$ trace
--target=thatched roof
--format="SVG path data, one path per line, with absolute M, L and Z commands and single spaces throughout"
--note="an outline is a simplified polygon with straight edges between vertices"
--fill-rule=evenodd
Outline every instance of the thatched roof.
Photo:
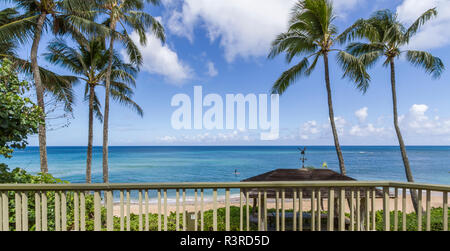
M 277 169 L 240 181 L 243 182 L 259 182 L 282 181 L 355 181 L 357 180 L 348 176 L 340 174 L 332 170 L 326 169 Z M 249 195 L 252 199 L 258 197 L 258 192 L 264 192 L 264 189 L 249 189 Z M 309 188 L 303 188 L 302 190 L 303 198 L 311 198 L 313 189 Z M 268 199 L 269 198 L 276 198 L 276 189 L 266 189 Z M 293 190 L 285 187 L 285 198 L 293 198 Z M 320 188 L 321 198 L 327 198 L 329 190 L 328 188 Z M 365 197 L 365 189 L 361 188 L 360 190 L 360 197 Z M 383 195 L 381 191 L 376 190 L 376 197 L 380 197 Z M 350 197 L 350 193 L 349 189 L 346 189 L 346 196 Z M 279 189 L 279 198 L 281 198 L 281 193 Z M 338 192 L 336 191 L 334 196 L 338 196 Z M 317 197 L 317 192 L 320 189 L 315 189 Z M 352 190 L 356 192 L 356 188 Z

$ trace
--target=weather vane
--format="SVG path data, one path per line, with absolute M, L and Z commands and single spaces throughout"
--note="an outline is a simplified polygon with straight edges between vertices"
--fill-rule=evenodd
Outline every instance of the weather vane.
M 305 165 L 304 164 L 306 160 L 307 160 L 305 156 L 306 148 L 305 146 L 302 150 L 302 148 L 298 148 L 298 149 L 300 152 L 302 157 L 300 159 L 302 162 L 302 168 L 305 168 Z

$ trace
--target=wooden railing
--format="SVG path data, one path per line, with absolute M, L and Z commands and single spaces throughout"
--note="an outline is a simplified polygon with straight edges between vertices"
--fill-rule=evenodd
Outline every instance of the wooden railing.
M 120 184 L 0 184 L 0 231 L 50 231 L 75 231 L 156 230 L 160 231 L 181 230 L 207 231 L 232 230 L 249 231 L 253 230 L 300 231 L 346 230 L 355 231 L 382 230 L 386 231 L 395 230 L 439 230 L 448 231 L 448 196 L 450 186 L 382 181 L 378 182 L 335 182 L 251 182 L 229 183 L 176 183 Z M 417 214 L 414 213 L 410 193 L 417 193 L 419 208 Z M 174 203 L 167 202 L 174 199 Z

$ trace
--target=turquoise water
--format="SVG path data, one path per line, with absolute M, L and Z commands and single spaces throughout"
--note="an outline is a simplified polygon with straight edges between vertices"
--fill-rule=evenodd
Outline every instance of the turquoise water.
M 155 146 L 153 147 L 110 147 L 110 181 L 123 183 L 152 182 L 234 182 L 278 168 L 300 168 L 300 156 L 296 147 L 286 146 L 205 146 L 165 147 Z M 398 147 L 384 146 L 344 146 L 343 151 L 348 175 L 359 180 L 384 180 L 405 181 L 405 175 L 403 165 Z M 419 182 L 442 184 L 450 185 L 450 146 L 415 146 L 408 148 L 408 154 L 415 179 Z M 49 172 L 59 178 L 75 183 L 82 183 L 85 179 L 85 169 L 86 147 L 48 147 Z M 327 162 L 330 169 L 338 171 L 338 164 L 334 147 L 322 146 L 307 147 L 307 166 L 321 167 L 323 162 Z M 29 147 L 25 150 L 15 151 L 13 159 L 0 161 L 8 164 L 10 168 L 19 167 L 34 173 L 39 172 L 39 155 L 37 147 Z M 93 182 L 102 182 L 101 160 L 102 156 L 102 147 L 95 147 L 93 158 Z M 240 175 L 236 176 L 233 172 L 237 169 Z

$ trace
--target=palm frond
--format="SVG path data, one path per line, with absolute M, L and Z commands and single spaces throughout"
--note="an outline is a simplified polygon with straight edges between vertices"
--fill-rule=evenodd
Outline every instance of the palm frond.
M 309 63 L 308 58 L 305 57 L 300 63 L 294 66 L 288 70 L 286 71 L 277 79 L 272 88 L 272 93 L 277 94 L 283 94 L 290 85 L 294 83 L 297 79 L 303 75 L 305 75 L 305 71 L 309 68 Z
M 344 71 L 343 78 L 347 77 L 355 82 L 357 88 L 364 93 L 366 92 L 369 86 L 370 79 L 370 75 L 366 71 L 366 67 L 364 63 L 358 58 L 344 51 L 340 51 L 337 57 L 337 61 L 343 70 Z
M 436 8 L 433 8 L 426 11 L 409 27 L 406 32 L 405 37 L 405 38 L 408 42 L 409 40 L 419 29 L 419 28 L 432 18 L 437 16 L 437 12 Z
M 426 72 L 426 73 L 431 74 L 433 78 L 439 78 L 444 70 L 445 70 L 445 67 L 441 59 L 437 57 L 435 57 L 431 54 L 427 52 L 422 51 L 418 51 L 408 50 L 406 56 L 407 54 L 407 60 L 414 65 L 414 66 L 423 68 Z

